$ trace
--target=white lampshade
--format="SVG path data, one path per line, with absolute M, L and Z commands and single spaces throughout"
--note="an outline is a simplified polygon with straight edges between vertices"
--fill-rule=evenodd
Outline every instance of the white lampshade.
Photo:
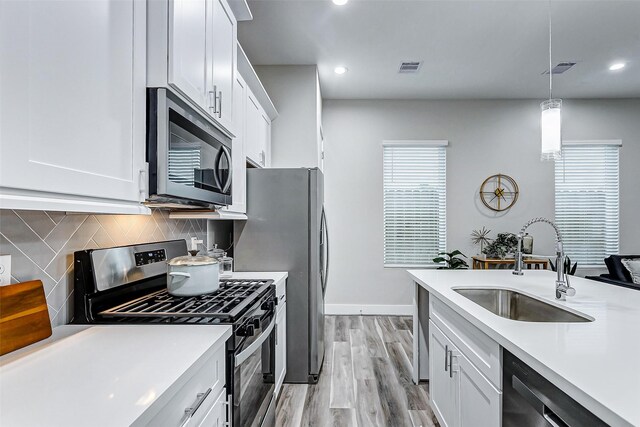
M 556 160 L 561 158 L 562 141 L 561 136 L 561 113 L 562 99 L 550 99 L 541 103 L 541 160 Z

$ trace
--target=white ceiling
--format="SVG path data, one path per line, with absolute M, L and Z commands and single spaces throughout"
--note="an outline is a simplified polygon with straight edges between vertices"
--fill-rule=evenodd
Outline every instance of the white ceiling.
M 548 96 L 548 76 L 541 75 L 548 67 L 548 2 L 544 0 L 461 1 L 457 0 L 436 1 L 424 0 L 351 0 L 343 7 L 336 6 L 329 0 L 258 0 L 249 2 L 254 19 L 239 25 L 239 39 L 251 61 L 257 65 L 288 64 L 318 64 L 324 98 L 353 99 L 469 99 L 492 98 L 544 98 Z M 598 1 L 552 0 L 553 41 L 553 62 L 578 61 L 577 66 L 562 75 L 554 77 L 554 96 L 566 98 L 640 97 L 640 1 L 602 0 Z M 397 74 L 401 60 L 424 60 L 419 74 Z M 617 72 L 608 71 L 609 64 L 620 60 L 628 62 L 626 68 Z M 335 65 L 345 65 L 350 70 L 340 77 L 333 72 Z

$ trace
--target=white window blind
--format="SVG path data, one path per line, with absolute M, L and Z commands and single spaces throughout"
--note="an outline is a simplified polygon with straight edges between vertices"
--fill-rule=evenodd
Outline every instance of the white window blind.
M 574 143 L 563 145 L 562 160 L 555 162 L 555 218 L 563 237 L 565 251 L 572 261 L 577 261 L 580 266 L 603 266 L 604 258 L 619 251 L 619 143 Z
M 384 227 L 384 265 L 388 267 L 418 267 L 434 265 L 432 259 L 446 249 L 446 141 L 384 141 L 383 146 L 383 195 Z

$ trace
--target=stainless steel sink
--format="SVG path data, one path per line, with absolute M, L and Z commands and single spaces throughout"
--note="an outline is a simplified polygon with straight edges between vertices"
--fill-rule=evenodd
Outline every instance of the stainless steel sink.
M 453 290 L 496 315 L 513 320 L 533 322 L 590 322 L 594 320 L 591 318 L 568 311 L 518 292 L 513 290 L 494 288 L 454 288 Z

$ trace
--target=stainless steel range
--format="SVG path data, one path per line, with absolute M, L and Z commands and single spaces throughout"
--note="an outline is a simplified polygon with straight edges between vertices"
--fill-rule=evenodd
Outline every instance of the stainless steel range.
M 73 323 L 83 324 L 106 323 L 207 324 L 227 324 L 233 326 L 233 333 L 227 344 L 227 362 L 226 385 L 231 397 L 233 426 L 275 426 L 275 403 L 273 399 L 275 376 L 275 316 L 277 301 L 272 280 L 221 280 L 220 288 L 215 292 L 201 296 L 181 297 L 170 295 L 166 289 L 166 261 L 173 257 L 187 254 L 187 248 L 184 239 L 164 242 L 82 251 L 74 253 L 75 301 L 75 312 Z

